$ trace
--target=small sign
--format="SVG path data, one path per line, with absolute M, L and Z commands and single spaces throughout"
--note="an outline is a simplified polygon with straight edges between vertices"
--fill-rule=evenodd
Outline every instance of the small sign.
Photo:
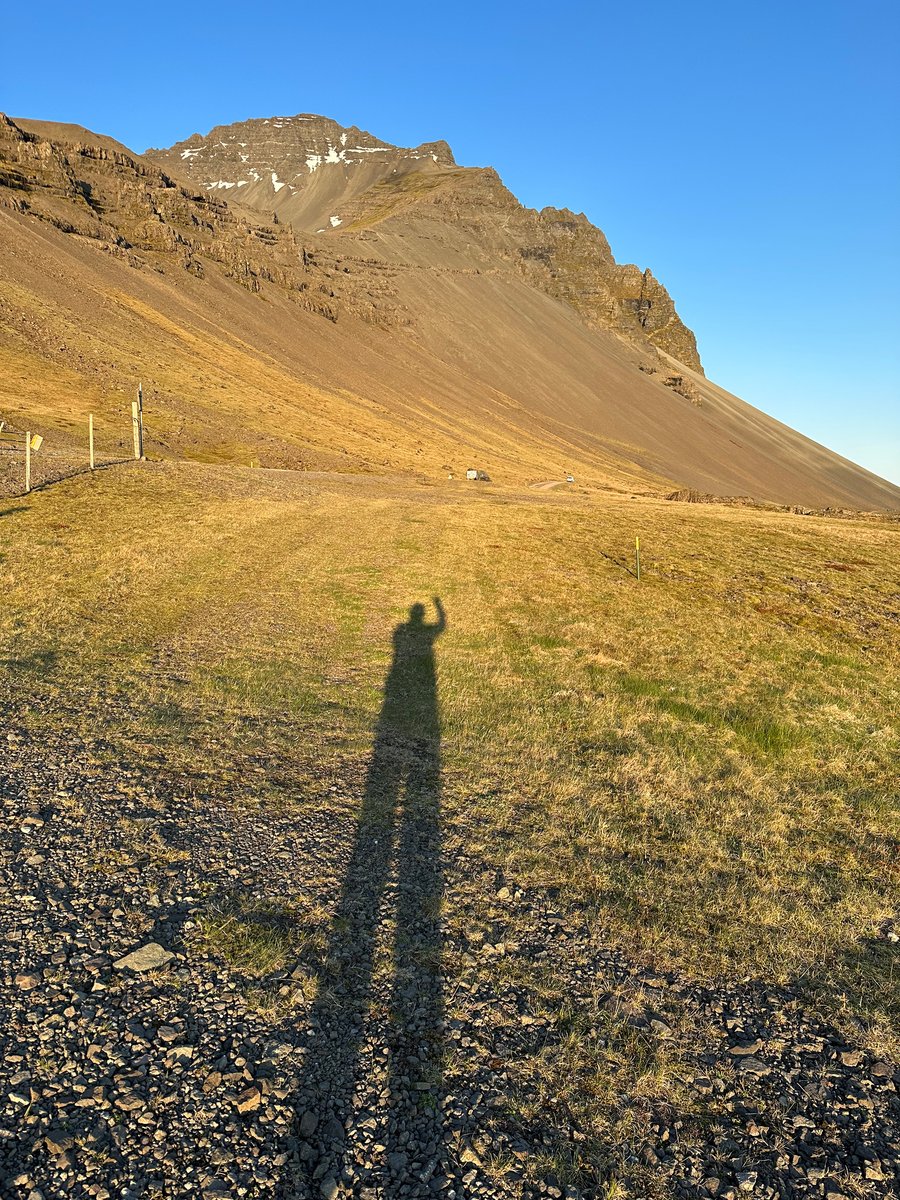
M 30 444 L 32 451 L 38 451 L 43 443 L 43 437 L 36 434 L 32 436 Z

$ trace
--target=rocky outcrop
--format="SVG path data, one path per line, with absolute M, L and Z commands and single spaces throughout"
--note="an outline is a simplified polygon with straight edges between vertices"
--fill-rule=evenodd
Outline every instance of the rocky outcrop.
M 267 224 L 242 218 L 217 194 L 180 184 L 157 166 L 97 142 L 64 144 L 39 137 L 0 113 L 0 205 L 50 223 L 63 232 L 90 240 L 106 253 L 125 259 L 133 268 L 167 272 L 183 270 L 198 276 L 217 268 L 250 292 L 259 293 L 265 284 L 277 287 L 303 308 L 333 320 L 348 312 L 382 326 L 405 323 L 407 318 L 395 300 L 384 270 L 365 271 L 332 252 L 324 254 L 316 239 L 299 240 L 290 224 Z
M 604 234 L 583 216 L 564 209 L 544 208 L 539 215 L 541 243 L 523 247 L 523 257 L 533 263 L 542 263 L 549 277 L 547 290 L 570 303 L 591 327 L 613 329 L 629 337 L 641 336 L 695 370 L 702 371 L 695 335 L 683 324 L 667 291 L 648 269 L 641 271 L 637 266 L 617 264 Z

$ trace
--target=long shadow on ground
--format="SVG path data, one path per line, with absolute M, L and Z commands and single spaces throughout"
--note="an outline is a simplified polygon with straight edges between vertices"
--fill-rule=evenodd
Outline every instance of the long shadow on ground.
M 294 1141 L 302 1167 L 286 1182 L 289 1194 L 331 1195 L 342 1180 L 351 1183 L 343 1152 L 351 1135 L 355 1144 L 352 1186 L 391 1195 L 404 1183 L 404 1194 L 427 1188 L 440 1160 L 442 1141 L 439 1030 L 442 1016 L 440 906 L 442 891 L 440 812 L 440 726 L 434 643 L 447 624 L 440 600 L 435 598 L 438 621 L 426 623 L 424 605 L 413 604 L 408 620 L 393 631 L 393 661 L 387 677 L 358 822 L 309 1023 L 310 1040 L 298 1089 Z M 388 1011 L 374 1011 L 373 980 L 382 969 L 392 974 Z M 377 935 L 394 927 L 389 957 Z M 360 1159 L 360 1143 L 368 1148 Z

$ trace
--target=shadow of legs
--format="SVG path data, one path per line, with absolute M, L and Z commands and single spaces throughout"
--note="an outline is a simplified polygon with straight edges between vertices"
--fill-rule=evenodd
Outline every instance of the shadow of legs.
M 310 1018 L 311 1038 L 297 1094 L 295 1131 L 288 1145 L 300 1161 L 286 1175 L 286 1196 L 331 1196 L 341 1181 L 357 1191 L 377 1184 L 382 1195 L 428 1195 L 441 1150 L 440 1026 L 442 1014 L 440 943 L 440 732 L 433 645 L 446 626 L 443 610 L 437 599 L 438 622 L 426 624 L 423 605 L 412 605 L 409 620 L 395 629 L 393 661 L 388 676 L 355 837 Z M 379 928 L 394 919 L 391 993 L 387 995 L 376 974 Z M 376 1033 L 379 1007 L 389 1013 L 382 1043 L 367 1048 L 362 1041 L 367 1024 Z M 388 1051 L 388 1079 L 381 1078 L 385 1041 Z M 354 1154 L 347 1154 L 348 1132 L 354 1142 Z
M 394 979 L 391 1009 L 390 1062 L 391 1107 L 387 1127 L 388 1169 L 394 1177 L 426 1185 L 436 1171 L 442 1142 L 441 1029 L 443 1010 L 441 967 L 441 913 L 442 883 L 439 813 L 439 768 L 435 748 L 423 743 L 414 748 L 401 818 L 397 850 L 398 878 L 397 918 L 394 945 Z

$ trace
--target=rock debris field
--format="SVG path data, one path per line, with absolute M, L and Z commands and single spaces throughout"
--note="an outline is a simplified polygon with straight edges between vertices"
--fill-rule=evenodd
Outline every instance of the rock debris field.
M 0 800 L 2 808 L 0 919 L 6 950 L 0 970 L 0 1194 L 13 1199 L 164 1197 L 623 1197 L 883 1197 L 896 1195 L 900 1162 L 900 1072 L 805 1011 L 796 994 L 744 980 L 705 986 L 673 974 L 654 974 L 592 938 L 584 914 L 521 887 L 466 851 L 464 812 L 411 812 L 394 829 L 390 810 L 360 823 L 361 773 L 335 766 L 335 779 L 320 778 L 318 803 L 249 808 L 222 794 L 126 768 L 82 741 L 39 739 L 7 722 L 0 736 Z M 678 1084 L 667 1100 L 634 1087 L 629 1055 L 670 1061 Z M 592 1128 L 578 1094 L 597 1092 L 589 1064 L 609 1085 L 602 1124 Z M 556 1015 L 542 1000 L 537 981 L 551 981 L 567 1002 Z M 391 750 L 415 759 L 415 746 Z

